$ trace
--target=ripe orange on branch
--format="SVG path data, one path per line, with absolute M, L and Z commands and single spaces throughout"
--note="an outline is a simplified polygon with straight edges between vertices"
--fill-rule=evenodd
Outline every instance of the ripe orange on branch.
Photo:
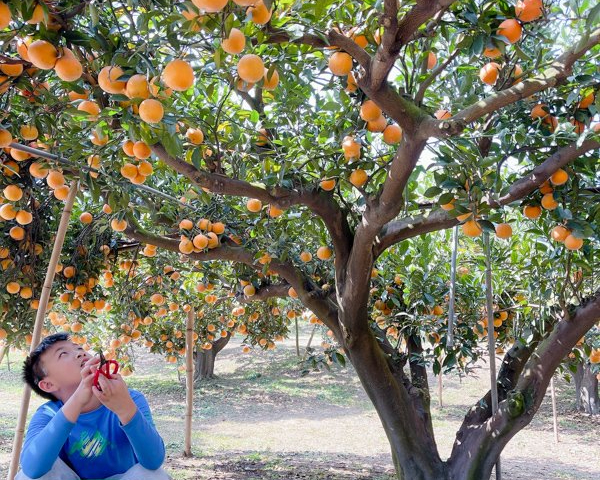
M 490 62 L 482 67 L 479 73 L 479 78 L 480 76 L 481 81 L 489 85 L 494 85 L 498 79 L 500 68 L 501 68 L 499 64 L 495 62 Z
M 529 22 L 533 21 L 537 19 L 542 15 L 543 5 L 542 0 L 518 0 L 515 6 L 515 13 L 518 19 L 524 22 Z
M 230 54 L 238 54 L 242 52 L 245 47 L 246 39 L 244 35 L 240 30 L 236 28 L 232 28 L 228 37 L 222 41 L 221 45 L 224 51 Z
M 335 52 L 330 56 L 328 63 L 329 68 L 332 73 L 337 76 L 345 76 L 349 74 L 352 69 L 352 57 L 348 53 L 342 52 Z
M 175 59 L 167 64 L 163 71 L 162 76 L 163 81 L 170 89 L 177 91 L 184 91 L 190 88 L 194 83 L 195 79 L 193 70 L 189 63 L 180 59 Z
M 519 22 L 515 19 L 507 19 L 500 24 L 496 33 L 505 37 L 512 44 L 516 43 L 521 37 L 522 33 L 522 27 Z
M 265 68 L 262 59 L 257 55 L 251 54 L 247 54 L 240 59 L 237 66 L 237 71 L 240 78 L 246 82 L 251 83 L 255 83 L 259 81 L 263 78 Z

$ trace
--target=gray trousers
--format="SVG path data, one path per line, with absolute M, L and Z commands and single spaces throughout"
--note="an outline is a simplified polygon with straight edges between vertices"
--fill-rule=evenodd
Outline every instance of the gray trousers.
M 108 477 L 103 480 L 172 480 L 168 473 L 162 468 L 155 470 L 147 470 L 138 463 L 133 466 L 126 472 Z M 41 477 L 35 480 L 83 480 L 59 457 L 55 462 L 51 470 Z M 21 470 L 16 475 L 15 480 L 34 480 L 26 476 Z

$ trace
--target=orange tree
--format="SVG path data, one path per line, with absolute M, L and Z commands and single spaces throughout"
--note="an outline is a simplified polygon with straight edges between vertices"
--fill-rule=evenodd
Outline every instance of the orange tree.
M 293 2 L 202 0 L 175 3 L 162 0 L 113 1 L 104 9 L 84 0 L 11 0 L 0 2 L 2 132 L 0 137 L 5 157 L 29 166 L 31 160 L 10 144 L 35 141 L 49 149 L 71 163 L 49 162 L 50 173 L 37 172 L 58 199 L 64 198 L 64 175 L 78 174 L 86 188 L 81 201 L 108 205 L 111 228 L 139 241 L 182 254 L 197 262 L 224 261 L 243 266 L 256 291 L 279 283 L 320 318 L 349 357 L 388 434 L 398 478 L 486 478 L 506 443 L 534 417 L 555 368 L 600 317 L 600 296 L 591 288 L 587 297 L 560 290 L 561 295 L 541 297 L 558 317 L 537 335 L 521 338 L 509 349 L 498 379 L 500 409 L 493 413 L 489 401 L 479 402 L 464 420 L 450 458 L 444 462 L 438 454 L 431 421 L 427 377 L 418 343 L 410 356 L 397 355 L 398 345 L 371 327 L 369 307 L 373 266 L 393 245 L 461 223 L 464 234 L 477 237 L 486 229 L 505 239 L 513 233 L 505 213 L 522 206 L 524 217 L 552 222 L 551 241 L 581 264 L 591 265 L 597 245 L 597 170 L 598 128 L 592 123 L 597 114 L 598 7 L 585 2 L 419 0 L 410 2 Z M 185 200 L 185 213 L 157 196 L 157 191 Z M 12 205 L 21 201 L 13 187 L 3 194 Z M 544 230 L 519 231 L 519 237 L 544 235 Z M 596 346 L 586 352 L 595 365 L 600 356 Z

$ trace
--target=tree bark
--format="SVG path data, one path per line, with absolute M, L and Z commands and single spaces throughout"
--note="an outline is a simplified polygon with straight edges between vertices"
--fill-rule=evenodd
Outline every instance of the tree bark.
M 577 365 L 577 370 L 574 376 L 575 380 L 576 394 L 576 410 L 591 415 L 596 415 L 600 414 L 600 400 L 598 392 L 598 380 L 595 374 L 592 373 L 590 365 L 580 361 Z
M 213 348 L 209 350 L 197 349 L 194 353 L 194 361 L 195 365 L 194 374 L 194 384 L 201 381 L 215 378 L 214 371 L 215 361 L 218 354 L 228 343 L 231 337 L 228 333 L 227 337 L 223 337 L 213 343 Z
M 390 443 L 398 480 L 442 480 L 447 478 L 444 463 L 440 458 L 433 434 L 429 409 L 429 391 L 423 376 L 424 368 L 415 363 L 411 367 L 413 383 L 405 376 L 403 369 L 404 363 L 384 352 L 371 330 L 353 334 L 351 345 L 346 345 L 346 351 L 366 392 L 374 405 Z M 356 319 L 342 319 L 343 323 L 356 323 Z M 357 315 L 356 311 L 351 309 L 344 312 L 348 315 Z M 423 385 L 418 387 L 412 383 Z

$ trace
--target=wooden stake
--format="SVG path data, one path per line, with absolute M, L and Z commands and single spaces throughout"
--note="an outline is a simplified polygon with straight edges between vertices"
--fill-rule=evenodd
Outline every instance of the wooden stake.
M 439 407 L 443 409 L 443 400 L 442 396 L 443 390 L 443 377 L 441 369 L 440 372 L 438 376 L 438 389 L 439 403 Z
M 186 402 L 185 425 L 184 457 L 192 457 L 193 455 L 191 450 L 192 438 L 191 440 L 193 407 L 193 395 L 194 391 L 193 380 L 193 368 L 194 370 L 193 355 L 194 347 L 193 334 L 195 315 L 194 309 L 192 309 L 187 313 L 186 328 Z
M 295 323 L 296 349 L 297 357 L 300 357 L 299 336 L 299 328 L 298 319 L 299 318 L 295 317 Z
M 554 376 L 552 376 L 550 383 L 550 388 L 552 405 L 553 419 L 554 440 L 557 445 L 559 443 L 558 428 L 558 421 L 557 414 L 556 399 L 554 383 Z
M 79 187 L 78 181 L 73 181 L 70 188 L 61 217 L 45 279 L 40 299 L 35 321 L 30 348 L 30 353 L 34 350 L 40 341 L 40 339 L 55 273 L 62 249 L 75 197 Z M 11 462 L 7 479 L 14 480 L 17 471 L 24 435 L 26 419 L 30 401 L 31 394 L 31 390 L 30 386 L 26 384 L 23 393 L 22 402 L 17 421 L 17 426 L 14 439 Z
M 2 345 L 4 346 L 0 347 L 0 364 L 1 364 L 5 354 L 7 350 L 7 346 L 6 345 Z
M 453 230 L 452 237 L 453 247 L 451 261 L 451 275 L 450 292 L 448 315 L 448 324 L 446 342 L 446 347 L 449 349 L 454 346 L 454 337 L 453 333 L 455 316 L 455 305 L 456 283 L 456 268 L 458 245 L 458 224 Z
M 487 327 L 488 347 L 490 367 L 490 386 L 492 401 L 492 412 L 495 413 L 498 408 L 498 395 L 496 377 L 496 368 L 494 326 L 493 299 L 492 274 L 490 244 L 489 233 L 484 230 L 483 235 L 486 270 L 486 296 L 487 318 L 488 323 Z M 495 468 L 496 480 L 501 480 L 501 471 L 500 456 L 498 458 Z

